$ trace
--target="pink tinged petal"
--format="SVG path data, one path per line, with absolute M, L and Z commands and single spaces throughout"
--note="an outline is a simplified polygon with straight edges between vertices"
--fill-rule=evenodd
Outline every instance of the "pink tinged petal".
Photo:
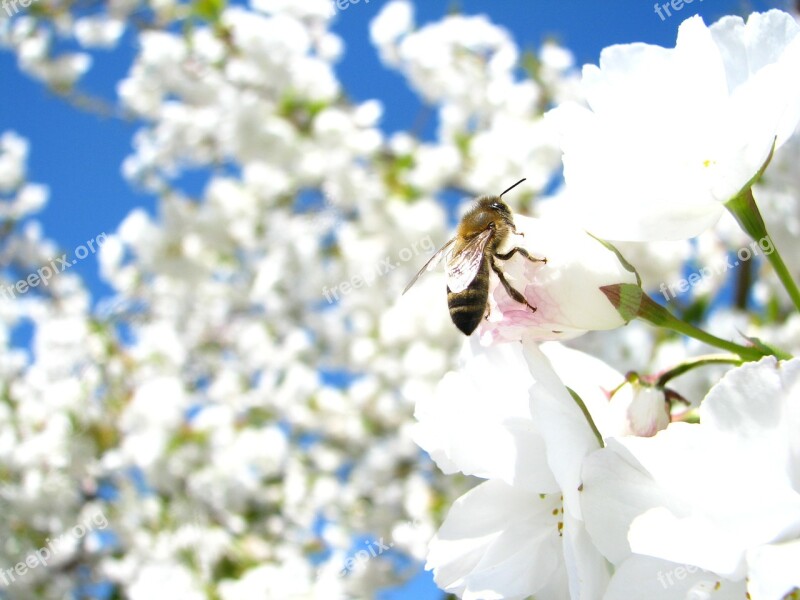
M 535 382 L 530 390 L 530 406 L 534 421 L 538 426 L 546 448 L 547 461 L 558 484 L 563 493 L 565 509 L 577 518 L 581 518 L 579 491 L 581 484 L 581 470 L 583 462 L 587 455 L 599 448 L 599 443 L 583 413 L 553 370 L 547 358 L 533 341 L 524 341 L 523 351 L 529 368 Z
M 478 600 L 501 599 L 523 599 L 552 583 L 552 578 L 558 574 L 562 562 L 558 522 L 560 518 L 560 500 L 558 496 L 542 496 L 517 489 L 499 481 L 487 481 L 455 501 L 442 526 L 430 544 L 426 568 L 434 571 L 434 578 L 438 586 L 465 599 Z
M 457 371 L 448 373 L 439 385 L 434 397 L 417 402 L 415 416 L 418 421 L 412 434 L 416 443 L 425 450 L 446 474 L 457 472 L 487 478 L 496 478 L 538 493 L 551 493 L 559 490 L 547 463 L 544 443 L 530 415 L 529 389 L 533 382 L 519 344 L 506 344 L 489 348 L 480 347 L 475 338 L 465 342 L 462 367 Z
M 582 334 L 589 330 L 613 329 L 625 323 L 599 288 L 614 283 L 635 283 L 635 275 L 626 270 L 614 253 L 580 229 L 554 219 L 537 219 L 521 216 L 515 216 L 516 229 L 525 236 L 513 236 L 507 248 L 517 246 L 523 248 L 533 257 L 547 259 L 546 263 L 534 263 L 519 254 L 502 263 L 501 267 L 510 285 L 522 293 L 530 304 L 536 308 L 535 312 L 510 297 L 495 275 L 491 277 L 489 304 L 490 315 L 478 326 L 482 344 L 489 344 L 522 339 L 523 335 L 540 340 L 568 339 Z
M 744 581 L 735 582 L 725 579 L 714 573 L 702 570 L 692 565 L 680 564 L 641 555 L 633 555 L 618 567 L 602 600 L 630 600 L 634 598 L 645 598 L 649 600 L 743 600 L 747 591 Z
M 788 543 L 761 546 L 748 552 L 747 559 L 749 568 L 748 577 L 748 585 L 749 597 L 753 600 L 780 600 L 795 589 L 800 589 L 800 539 Z

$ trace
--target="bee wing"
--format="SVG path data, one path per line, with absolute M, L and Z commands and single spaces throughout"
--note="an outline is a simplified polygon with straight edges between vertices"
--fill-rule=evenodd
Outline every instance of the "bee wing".
M 447 275 L 447 284 L 450 291 L 456 293 L 465 290 L 474 279 L 478 272 L 484 257 L 485 247 L 492 234 L 493 229 L 486 229 L 469 241 L 448 263 L 446 271 Z
M 406 293 L 414 284 L 421 275 L 426 272 L 434 269 L 440 262 L 456 239 L 454 236 L 440 248 L 423 266 L 411 280 L 403 291 L 401 295 Z

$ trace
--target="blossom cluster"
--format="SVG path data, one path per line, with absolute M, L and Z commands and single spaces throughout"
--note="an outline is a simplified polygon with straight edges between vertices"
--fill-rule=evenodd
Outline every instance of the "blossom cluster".
M 565 170 L 565 188 L 551 217 L 566 211 L 581 225 L 572 236 L 556 232 L 556 243 L 548 242 L 559 221 L 538 224 L 523 216 L 514 218 L 524 238 L 514 243 L 547 263 L 518 260 L 507 277 L 537 311 L 531 312 L 495 281 L 482 334 L 465 344 L 461 366 L 444 377 L 433 396 L 417 403 L 415 438 L 445 473 L 462 473 L 486 480 L 457 500 L 431 543 L 426 562 L 440 587 L 465 599 L 583 598 L 608 600 L 638 598 L 742 598 L 784 600 L 800 594 L 800 470 L 796 432 L 800 424 L 800 360 L 792 357 L 798 337 L 784 350 L 767 340 L 729 330 L 721 340 L 672 315 L 647 297 L 635 268 L 612 243 L 643 243 L 685 239 L 713 229 L 726 211 L 748 236 L 769 242 L 771 267 L 795 304 L 787 313 L 800 310 L 796 285 L 768 235 L 752 189 L 756 182 L 771 190 L 771 161 L 797 155 L 789 148 L 800 119 L 800 88 L 792 75 L 800 66 L 800 25 L 787 13 L 772 11 L 742 19 L 729 16 L 707 27 L 697 16 L 681 24 L 675 49 L 636 44 L 604 49 L 598 66 L 584 66 L 581 86 L 587 103 L 564 102 L 544 116 L 559 130 Z M 601 359 L 551 340 L 569 339 L 588 330 L 607 330 L 637 317 L 733 353 L 693 357 L 684 347 L 652 376 L 639 368 L 623 374 Z M 685 373 L 725 364 L 728 370 L 711 385 L 696 385 L 679 394 L 672 384 Z M 597 248 L 580 247 L 580 227 L 591 234 Z M 793 212 L 797 214 L 797 188 L 792 189 Z
M 784 598 L 796 593 L 800 519 L 797 431 L 800 322 L 785 281 L 800 278 L 800 260 L 780 268 L 774 257 L 799 256 L 798 157 L 800 30 L 793 17 L 777 10 L 705 25 L 698 17 L 682 23 L 675 49 L 638 44 L 610 47 L 580 75 L 568 50 L 550 41 L 526 56 L 508 32 L 484 16 L 455 14 L 417 25 L 411 1 L 383 2 L 369 32 L 380 60 L 437 112 L 432 139 L 381 130 L 381 99 L 350 102 L 335 70 L 346 43 L 332 31 L 330 0 L 252 0 L 248 3 L 113 0 L 86 7 L 54 0 L 37 0 L 36 8 L 0 22 L 0 47 L 15 53 L 20 70 L 76 105 L 135 119 L 139 126 L 121 170 L 132 185 L 158 196 L 157 212 L 132 209 L 98 251 L 101 276 L 115 294 L 93 308 L 87 287 L 72 270 L 0 307 L 0 564 L 12 564 L 99 511 L 109 520 L 102 536 L 81 538 L 3 591 L 10 599 L 97 594 L 97 581 L 118 598 L 366 598 L 410 575 L 393 558 L 426 564 L 440 588 L 463 598 Z M 524 175 L 526 184 L 504 197 L 515 211 L 513 243 L 547 262 L 515 256 L 502 266 L 508 280 L 537 310 L 526 309 L 492 276 L 487 317 L 467 342 L 450 323 L 442 278 L 431 274 L 400 298 L 414 265 L 380 266 L 423 240 L 446 240 L 452 223 L 438 198 L 445 189 L 471 196 L 498 192 Z M 17 134 L 3 131 L 0 135 L 0 284 L 20 280 L 60 253 L 33 217 L 59 191 L 28 181 L 29 144 Z M 687 264 L 713 264 L 754 239 L 743 216 L 755 197 L 776 251 L 682 296 L 676 325 L 645 294 L 681 277 Z M 81 86 L 95 51 L 115 47 L 127 35 L 138 49 L 110 107 L 87 96 Z M 376 271 L 381 279 L 328 300 L 322 291 Z M 192 169 L 210 174 L 197 197 L 182 188 L 182 176 Z M 382 545 L 353 569 L 364 535 Z M 11 337 L 20 324 L 32 328 L 30 348 L 20 348 Z M 564 186 L 550 194 L 563 162 Z M 730 353 L 708 355 L 715 340 Z M 642 322 L 673 326 L 666 334 Z
M 539 79 L 516 80 L 519 51 L 507 32 L 481 17 L 454 16 L 415 30 L 410 4 L 403 3 L 403 30 L 387 37 L 384 12 L 370 30 L 378 52 L 424 96 L 438 88 L 443 124 L 435 140 L 422 142 L 409 132 L 383 133 L 381 101 L 347 102 L 334 68 L 345 42 L 331 31 L 329 0 L 257 0 L 248 5 L 115 2 L 81 8 L 40 0 L 35 9 L 0 22 L 0 46 L 16 53 L 19 69 L 77 106 L 134 119 L 140 125 L 121 170 L 133 185 L 158 196 L 157 214 L 134 208 L 106 238 L 98 255 L 101 275 L 115 293 L 93 309 L 87 288 L 71 271 L 0 307 L 4 404 L 0 402 L 1 522 L 0 564 L 15 564 L 46 537 L 58 536 L 84 513 L 101 509 L 110 522 L 101 544 L 86 539 L 4 590 L 10 599 L 98 592 L 88 582 L 103 582 L 121 596 L 133 598 L 367 597 L 409 575 L 394 568 L 391 558 L 402 554 L 418 566 L 445 508 L 471 485 L 445 477 L 424 457 L 410 435 L 415 401 L 432 393 L 441 374 L 454 366 L 460 335 L 450 327 L 438 287 L 429 279 L 404 303 L 396 300 L 414 265 L 411 260 L 390 270 L 380 267 L 385 257 L 400 257 L 447 235 L 448 215 L 436 198 L 448 186 L 473 196 L 524 170 L 538 193 L 560 167 L 559 149 L 543 118 L 543 98 L 576 97 L 576 77 L 569 52 L 551 43 L 541 49 Z M 33 217 L 47 200 L 47 188 L 27 181 L 28 143 L 15 133 L 4 133 L 0 147 L 0 198 L 9 229 L 3 240 L 4 283 L 17 281 L 59 254 Z M 136 55 L 116 89 L 118 106 L 95 100 L 81 88 L 96 51 L 114 47 L 127 37 L 135 40 Z M 394 542 L 389 551 L 342 576 L 363 535 Z M 380 269 L 380 280 L 327 302 L 322 290 Z M 181 176 L 189 170 L 207 170 L 209 182 L 197 198 L 181 189 Z M 492 103 L 477 105 L 450 91 L 495 86 Z M 423 68 L 432 45 L 447 48 L 449 59 L 432 70 Z M 33 331 L 30 351 L 16 346 L 10 334 L 22 323 Z M 405 48 L 396 62 L 385 58 L 398 44 Z M 507 144 L 509 131 L 530 131 Z M 474 48 L 461 35 L 471 30 Z M 488 70 L 483 58 L 498 56 Z

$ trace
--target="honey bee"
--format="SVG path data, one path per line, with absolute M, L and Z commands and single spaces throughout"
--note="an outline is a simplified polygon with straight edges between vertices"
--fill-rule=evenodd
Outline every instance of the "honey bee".
M 501 199 L 503 195 L 524 181 L 524 177 L 498 196 L 484 196 L 478 199 L 474 205 L 463 217 L 454 236 L 437 251 L 420 270 L 403 290 L 404 295 L 422 274 L 435 268 L 444 257 L 448 256 L 446 265 L 447 299 L 451 318 L 456 327 L 466 335 L 472 334 L 484 316 L 488 316 L 489 272 L 494 272 L 510 297 L 535 312 L 536 308 L 528 303 L 523 294 L 511 286 L 497 262 L 507 260 L 518 253 L 533 262 L 546 262 L 546 258 L 533 258 L 524 248 L 516 247 L 502 254 L 497 251 L 512 233 L 519 235 L 515 227 L 510 209 Z

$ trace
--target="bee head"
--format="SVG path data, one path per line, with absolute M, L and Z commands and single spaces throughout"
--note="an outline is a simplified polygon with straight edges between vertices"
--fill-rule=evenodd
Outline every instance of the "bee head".
M 509 231 L 514 231 L 514 225 L 512 213 L 508 206 L 502 199 L 502 195 L 523 181 L 524 178 L 506 190 L 499 196 L 484 196 L 478 199 L 474 206 L 464 216 L 459 227 L 459 235 L 468 238 L 472 237 L 487 229 L 491 229 L 495 232 L 493 244 L 499 243 L 507 236 Z
M 509 208 L 498 196 L 490 197 L 481 197 L 465 215 L 462 220 L 459 229 L 460 235 L 469 238 L 487 229 L 493 229 L 501 238 L 513 225 L 513 218 Z
M 486 209 L 492 211 L 502 218 L 507 219 L 510 221 L 512 216 L 511 211 L 507 204 L 498 197 L 489 197 L 481 199 L 485 204 Z
M 491 211 L 501 220 L 503 224 L 513 229 L 513 219 L 511 211 L 507 204 L 502 200 L 502 196 L 523 182 L 526 178 L 523 178 L 505 190 L 498 196 L 482 197 L 478 203 L 480 207 L 487 211 Z

